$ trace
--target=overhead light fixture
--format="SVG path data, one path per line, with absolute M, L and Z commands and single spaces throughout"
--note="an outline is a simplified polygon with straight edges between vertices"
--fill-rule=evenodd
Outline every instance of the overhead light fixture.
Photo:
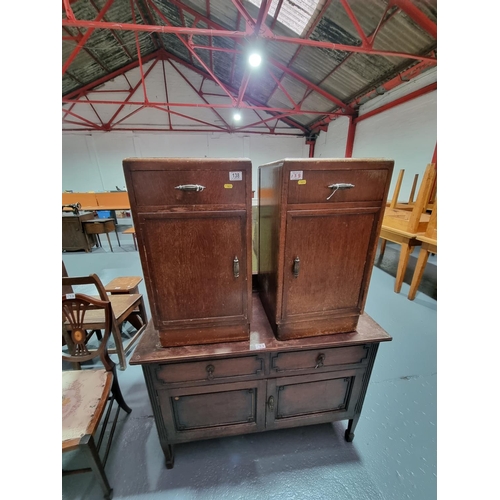
M 248 61 L 251 67 L 256 67 L 260 66 L 262 59 L 261 55 L 258 53 L 254 52 L 250 54 Z
M 233 115 L 233 119 L 236 121 L 240 121 L 241 119 L 241 113 L 237 110 L 236 110 Z

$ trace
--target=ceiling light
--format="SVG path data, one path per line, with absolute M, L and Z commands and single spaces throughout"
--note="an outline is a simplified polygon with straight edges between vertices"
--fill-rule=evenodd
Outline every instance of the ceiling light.
M 260 66 L 262 59 L 259 53 L 252 53 L 249 57 L 248 61 L 251 67 L 256 67 Z
M 236 121 L 240 121 L 241 119 L 241 113 L 239 111 L 235 111 L 233 115 L 233 119 Z

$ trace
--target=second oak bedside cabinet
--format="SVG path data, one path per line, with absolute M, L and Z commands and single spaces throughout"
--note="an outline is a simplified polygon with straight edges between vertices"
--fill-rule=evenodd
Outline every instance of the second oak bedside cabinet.
M 259 166 L 259 283 L 261 300 L 277 338 L 282 340 L 354 331 L 360 315 L 363 311 L 393 169 L 394 161 L 381 159 L 286 159 Z

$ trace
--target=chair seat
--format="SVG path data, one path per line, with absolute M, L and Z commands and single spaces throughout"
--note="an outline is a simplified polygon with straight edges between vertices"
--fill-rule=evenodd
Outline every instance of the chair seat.
M 92 434 L 97 426 L 110 391 L 112 380 L 112 373 L 102 369 L 93 369 L 89 370 L 70 370 L 62 372 L 62 434 L 63 448 L 66 441 L 77 440 L 87 434 Z

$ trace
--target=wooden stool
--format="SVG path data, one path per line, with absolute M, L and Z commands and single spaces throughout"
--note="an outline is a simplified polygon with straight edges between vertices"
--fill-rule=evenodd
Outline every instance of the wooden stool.
M 113 219 L 102 219 L 96 218 L 98 219 L 87 220 L 89 221 L 83 221 L 86 234 L 95 234 L 97 238 L 98 245 L 102 247 L 99 235 L 102 234 L 106 234 L 111 251 L 113 252 L 113 250 L 109 236 L 109 232 L 114 231 L 116 235 L 119 246 L 121 245 L 115 223 Z
M 128 230 L 123 231 L 123 234 L 132 234 L 134 243 L 135 250 L 137 251 L 137 245 L 136 240 L 135 229 L 132 225 L 132 227 L 127 229 Z
M 142 277 L 136 276 L 126 276 L 115 278 L 111 281 L 105 286 L 105 291 L 114 294 L 136 294 L 140 293 L 138 289 L 138 284 L 142 281 Z
M 111 295 L 126 294 L 139 294 L 139 284 L 142 280 L 143 277 L 135 276 L 116 277 L 105 286 L 105 291 Z M 142 324 L 140 315 L 140 311 L 137 309 L 129 316 L 128 320 L 138 331 Z

